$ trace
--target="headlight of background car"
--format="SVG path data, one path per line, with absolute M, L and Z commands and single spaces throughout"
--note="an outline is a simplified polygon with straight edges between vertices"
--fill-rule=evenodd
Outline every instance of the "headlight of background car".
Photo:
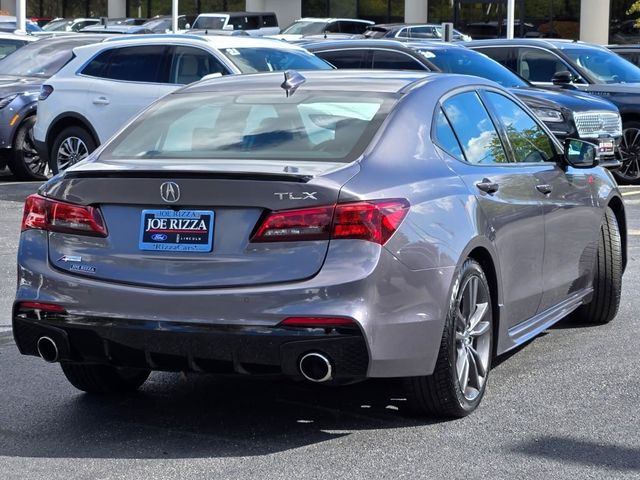
M 4 108 L 12 102 L 18 95 L 19 94 L 15 94 L 0 99 L 0 109 L 2 109 Z
M 557 123 L 564 122 L 564 118 L 561 112 L 557 110 L 544 108 L 533 108 L 532 110 L 541 121 L 546 122 L 553 122 Z

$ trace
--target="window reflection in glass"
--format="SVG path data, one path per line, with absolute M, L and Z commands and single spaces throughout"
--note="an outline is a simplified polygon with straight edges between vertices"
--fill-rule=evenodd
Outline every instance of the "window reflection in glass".
M 446 100 L 443 104 L 444 110 L 461 144 L 468 162 L 475 164 L 507 163 L 507 160 L 502 143 L 493 123 L 478 96 L 475 92 L 465 92 Z
M 523 162 L 527 163 L 552 161 L 555 155 L 555 150 L 551 140 L 540 126 L 517 104 L 504 96 L 493 92 L 487 92 L 487 98 L 496 114 L 504 126 L 516 162 Z

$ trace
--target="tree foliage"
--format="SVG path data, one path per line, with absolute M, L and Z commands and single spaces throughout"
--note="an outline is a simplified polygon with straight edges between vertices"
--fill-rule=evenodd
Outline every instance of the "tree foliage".
M 637 14 L 640 13 L 640 0 L 637 0 L 630 6 L 626 13 L 629 15 Z M 640 18 L 637 18 L 635 22 L 635 27 L 640 27 Z

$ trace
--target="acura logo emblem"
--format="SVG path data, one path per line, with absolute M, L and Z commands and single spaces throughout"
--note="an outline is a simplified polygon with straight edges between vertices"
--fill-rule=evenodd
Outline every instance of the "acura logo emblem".
M 178 184 L 174 182 L 163 182 L 160 187 L 160 193 L 163 200 L 168 203 L 173 203 L 177 202 L 180 198 L 180 188 Z

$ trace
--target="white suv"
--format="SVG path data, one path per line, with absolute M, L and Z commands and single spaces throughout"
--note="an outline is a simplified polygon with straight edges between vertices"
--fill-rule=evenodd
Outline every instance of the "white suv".
M 217 74 L 221 75 L 293 69 L 331 69 L 329 65 L 302 48 L 279 41 L 244 37 L 178 35 L 147 35 L 141 36 L 110 39 L 104 42 L 74 49 L 74 58 L 42 86 L 38 104 L 38 116 L 33 131 L 35 143 L 39 154 L 48 159 L 52 171 L 56 173 L 83 159 L 128 122 L 130 118 L 157 99 L 185 84 L 195 82 L 208 75 Z

